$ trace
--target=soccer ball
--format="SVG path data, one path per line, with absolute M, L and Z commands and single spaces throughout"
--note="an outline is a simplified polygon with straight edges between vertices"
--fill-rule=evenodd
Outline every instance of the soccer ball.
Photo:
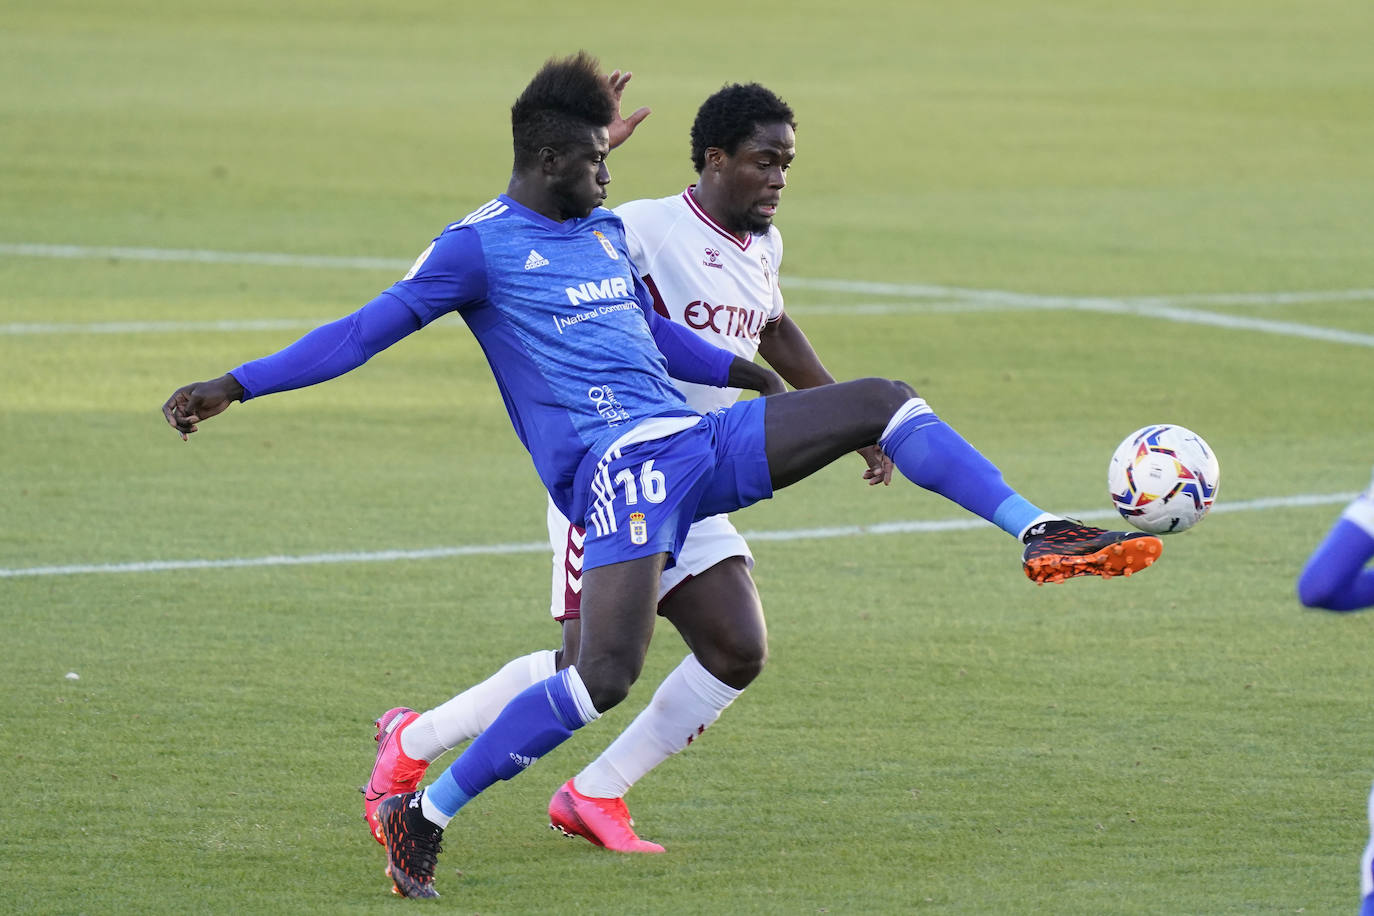
M 1159 424 L 1145 427 L 1127 436 L 1115 450 L 1108 469 L 1108 488 L 1114 506 L 1125 519 L 1138 529 L 1155 534 L 1176 533 L 1192 527 L 1210 510 L 1219 488 L 1219 463 L 1211 449 L 1199 435 L 1181 426 Z

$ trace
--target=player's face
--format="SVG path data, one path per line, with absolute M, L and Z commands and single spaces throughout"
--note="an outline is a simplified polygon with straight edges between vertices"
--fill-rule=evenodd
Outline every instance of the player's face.
M 559 151 L 551 178 L 550 190 L 560 219 L 585 218 L 607 198 L 607 187 L 611 179 L 606 164 L 606 158 L 609 151 L 609 136 L 606 127 L 590 128 L 585 135 L 569 143 Z
M 781 122 L 762 125 L 729 156 L 717 149 L 718 156 L 708 164 L 708 169 L 719 165 L 720 184 L 725 193 L 723 221 L 725 228 L 738 234 L 760 234 L 768 231 L 779 205 L 781 192 L 786 185 L 786 173 L 795 156 L 795 133 L 790 125 Z

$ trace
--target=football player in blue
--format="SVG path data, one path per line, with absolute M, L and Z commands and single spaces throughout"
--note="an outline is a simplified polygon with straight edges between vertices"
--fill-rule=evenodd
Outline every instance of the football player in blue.
M 515 164 L 507 191 L 440 233 L 403 279 L 349 316 L 321 327 L 277 353 L 244 364 L 217 379 L 181 386 L 163 405 L 165 420 L 184 437 L 234 403 L 335 378 L 449 311 L 461 315 L 484 350 L 511 420 L 558 510 L 586 529 L 579 661 L 517 695 L 443 774 L 424 790 L 386 798 L 377 808 L 396 892 L 409 897 L 437 897 L 433 877 L 444 829 L 463 805 L 499 780 L 509 779 L 625 698 L 642 667 L 655 620 L 660 577 L 693 520 L 750 505 L 862 447 L 878 444 L 909 481 L 946 497 L 1024 542 L 1023 567 L 1031 580 L 1050 583 L 1082 575 L 1127 576 L 1152 564 L 1163 548 L 1157 537 L 1086 527 L 1043 511 L 1005 484 L 1000 472 L 904 382 L 871 377 L 787 393 L 773 372 L 714 346 L 654 313 L 651 297 L 629 259 L 619 218 L 602 206 L 610 176 L 605 163 L 618 101 L 594 59 L 584 53 L 546 62 L 511 108 Z M 767 395 L 703 415 L 690 411 L 669 376 L 688 382 L 753 389 Z
M 627 202 L 614 210 L 623 222 L 631 260 L 654 298 L 655 310 L 703 339 L 750 361 L 759 356 L 794 389 L 835 383 L 803 331 L 785 310 L 779 275 L 784 250 L 780 231 L 772 223 L 795 153 L 795 115 L 783 99 L 759 84 L 724 86 L 701 103 L 690 129 L 690 151 L 697 182 L 675 195 Z M 767 657 L 767 631 L 762 602 L 752 576 L 753 554 L 725 514 L 694 521 L 660 583 L 659 617 L 671 623 L 690 651 L 659 685 L 639 715 L 593 761 L 553 792 L 547 808 L 550 828 L 618 853 L 657 854 L 666 848 L 638 836 L 624 797 L 633 785 L 670 756 L 691 746 L 760 673 Z M 375 840 L 385 844 L 376 808 L 389 796 L 413 792 L 438 758 L 476 737 L 517 693 L 575 662 L 579 645 L 583 529 L 571 524 L 550 504 L 545 511 L 551 551 L 550 614 L 561 626 L 561 648 L 524 654 L 435 707 L 419 712 L 404 706 L 391 707 L 376 719 L 376 756 L 361 795 L 364 817 Z M 735 403 L 738 389 L 678 384 L 691 410 L 704 414 Z M 874 445 L 860 452 L 868 485 L 890 484 L 892 466 Z M 609 125 L 612 149 L 625 141 L 650 110 L 643 108 Z M 618 98 L 632 74 L 615 71 L 609 76 Z
M 1306 607 L 1345 612 L 1374 607 L 1374 568 L 1369 565 L 1374 555 L 1374 479 L 1369 488 L 1349 504 L 1308 560 L 1297 581 L 1298 598 Z M 1374 792 L 1372 790 L 1368 807 L 1371 836 L 1361 860 L 1361 916 L 1374 916 Z

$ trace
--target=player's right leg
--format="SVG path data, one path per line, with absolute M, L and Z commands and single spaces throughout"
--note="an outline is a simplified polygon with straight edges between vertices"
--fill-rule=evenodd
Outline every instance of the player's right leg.
M 380 844 L 383 840 L 377 808 L 386 797 L 415 791 L 426 774 L 428 766 L 449 750 L 475 737 L 485 730 L 509 701 L 525 689 L 556 674 L 554 650 L 542 650 L 513 660 L 483 681 L 467 689 L 439 706 L 420 714 L 404 706 L 389 710 L 375 721 L 377 748 L 372 771 L 367 782 L 362 788 L 365 819 L 373 836 Z
M 510 700 L 526 688 L 553 675 L 558 670 L 575 663 L 580 634 L 579 620 L 585 531 L 571 524 L 549 499 L 546 518 L 552 550 L 550 615 L 562 625 L 563 646 L 558 652 L 538 651 L 511 661 L 495 673 L 437 707 L 418 714 L 406 707 L 393 708 L 375 721 L 377 748 L 373 770 L 363 789 L 365 819 L 374 838 L 383 843 L 377 807 L 386 796 L 416 791 L 430 764 L 449 750 L 476 737 L 490 724 Z
M 585 573 L 579 666 L 569 667 L 519 693 L 433 784 L 416 794 L 393 796 L 378 806 L 392 877 L 402 894 L 414 887 L 432 897 L 435 860 L 427 851 L 436 850 L 450 821 L 462 807 L 497 781 L 511 779 L 623 699 L 642 668 L 653 626 L 658 585 L 667 554 L 655 553 L 596 566 Z M 423 839 L 421 854 L 406 856 L 406 846 L 415 836 Z M 399 803 L 407 813 L 405 819 L 390 818 Z M 412 816 L 416 808 L 428 827 Z M 393 820 L 399 827 L 393 833 L 389 825 Z
M 727 555 L 691 576 L 682 578 L 660 603 L 659 613 L 674 623 L 692 651 L 659 686 L 649 704 L 599 756 L 555 793 L 549 804 L 550 826 L 569 836 L 581 836 L 595 844 L 619 852 L 662 852 L 664 847 L 638 838 L 623 798 L 630 788 L 656 766 L 687 747 L 713 723 L 762 669 L 767 654 L 766 631 L 761 604 L 744 555 Z M 747 551 L 747 546 L 724 517 L 716 516 L 692 526 L 678 565 L 690 565 L 695 554 L 706 555 L 723 548 Z
M 794 483 L 857 448 L 879 443 L 903 475 L 915 484 L 946 497 L 1025 542 L 1023 565 L 1027 576 L 1038 582 L 1055 582 L 1080 575 L 1127 576 L 1153 563 L 1163 549 L 1159 538 L 1140 532 L 1111 532 L 1074 523 L 1039 509 L 1006 484 L 999 469 L 947 424 L 904 382 L 871 378 L 784 393 L 766 399 L 765 432 L 769 470 L 775 489 Z

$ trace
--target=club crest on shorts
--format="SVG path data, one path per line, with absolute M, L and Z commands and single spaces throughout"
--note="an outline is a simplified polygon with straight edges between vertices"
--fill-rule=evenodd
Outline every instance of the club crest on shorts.
M 614 260 L 619 260 L 618 254 L 611 242 L 603 233 L 598 230 L 593 230 L 593 234 L 597 237 L 601 245 L 609 257 Z
M 630 538 L 632 543 L 636 545 L 644 545 L 647 541 L 647 526 L 644 513 L 636 511 L 631 513 L 629 517 L 630 525 Z

